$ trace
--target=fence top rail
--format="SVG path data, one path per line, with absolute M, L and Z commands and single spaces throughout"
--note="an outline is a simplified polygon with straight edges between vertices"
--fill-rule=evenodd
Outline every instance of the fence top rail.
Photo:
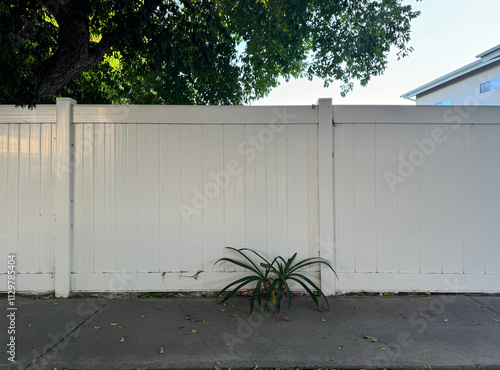
M 302 106 L 194 106 L 128 105 L 74 105 L 73 110 L 74 123 L 78 124 L 87 123 L 106 123 L 185 124 L 318 124 L 318 106 Z
M 382 124 L 477 124 L 496 125 L 500 124 L 500 106 L 412 106 L 402 105 L 398 106 L 392 105 L 333 105 L 333 119 L 335 124 L 361 124 L 365 123 Z
M 27 108 L 16 107 L 12 105 L 0 105 L 0 124 L 11 123 L 15 123 L 19 124 L 28 123 L 56 123 L 56 105 L 39 105 L 35 108 L 31 109 Z

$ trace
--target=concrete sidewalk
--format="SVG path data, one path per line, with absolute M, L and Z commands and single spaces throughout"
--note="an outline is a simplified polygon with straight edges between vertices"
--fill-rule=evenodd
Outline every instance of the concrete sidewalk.
M 213 298 L 188 298 L 184 296 L 179 298 L 104 298 L 34 299 L 30 297 L 16 297 L 15 363 L 8 362 L 8 302 L 5 296 L 0 301 L 0 307 L 3 313 L 1 332 L 2 353 L 0 363 L 2 368 L 33 369 L 135 369 L 146 367 L 150 369 L 165 368 L 270 368 L 408 368 L 481 368 L 500 369 L 500 297 L 473 295 L 387 296 L 329 297 L 330 311 L 320 312 L 307 297 L 295 297 L 290 311 L 283 310 L 279 316 L 271 312 L 249 316 L 248 300 L 242 297 L 233 298 L 224 306 L 214 304 Z

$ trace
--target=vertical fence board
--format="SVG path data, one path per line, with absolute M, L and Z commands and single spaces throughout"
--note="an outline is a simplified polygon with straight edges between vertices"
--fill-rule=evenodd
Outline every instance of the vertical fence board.
M 409 161 L 409 155 L 417 149 L 417 147 L 413 140 L 418 134 L 418 125 L 398 125 L 399 164 L 404 163 L 407 172 L 400 172 L 400 175 L 404 178 L 404 182 L 399 186 L 398 204 L 399 226 L 398 224 L 400 246 L 399 261 L 399 272 L 410 273 L 420 273 L 420 255 L 419 232 L 420 228 L 419 215 L 420 211 L 419 202 L 419 168 L 411 165 Z
M 257 125 L 256 128 L 257 137 L 262 145 L 261 150 L 256 150 L 255 167 L 255 208 L 254 212 L 255 222 L 255 248 L 267 254 L 267 210 L 267 200 L 268 200 L 266 192 L 267 188 L 267 181 L 266 177 L 267 167 L 267 153 L 271 142 L 275 140 L 275 135 L 268 125 Z
M 228 184 L 225 189 L 224 196 L 224 246 L 236 248 L 235 241 L 235 204 L 237 201 L 235 198 L 235 178 L 228 172 L 229 167 L 234 167 L 234 160 L 235 156 L 233 143 L 234 139 L 234 126 L 224 126 L 223 131 L 224 142 L 223 145 L 223 166 L 226 172 L 227 172 Z M 226 273 L 227 272 L 234 271 L 234 267 L 228 263 L 224 263 Z M 224 252 L 224 257 L 235 257 L 234 253 L 225 249 Z
M 446 138 L 441 145 L 441 198 L 442 202 L 441 211 L 442 259 L 442 273 L 463 273 L 463 264 L 462 215 L 462 172 L 461 131 L 459 126 L 442 125 L 443 134 L 443 138 Z
M 116 201 L 116 268 L 117 272 L 122 273 L 126 272 L 127 259 L 129 258 L 130 251 L 128 250 L 127 219 L 127 141 L 127 126 L 125 125 L 117 124 L 115 128 L 115 137 L 116 149 L 115 147 L 116 163 L 115 167 L 116 175 L 115 187 Z
M 26 124 L 19 127 L 19 145 L 18 149 L 19 157 L 19 171 L 18 175 L 20 180 L 18 183 L 18 190 L 19 194 L 18 203 L 18 212 L 19 218 L 18 225 L 19 229 L 18 234 L 18 256 L 16 268 L 19 273 L 28 273 L 30 264 L 31 246 L 29 242 L 30 214 L 30 164 L 30 125 Z
M 194 125 L 192 135 L 193 135 L 192 140 L 193 145 L 192 148 L 193 153 L 192 156 L 192 186 L 202 197 L 202 208 L 199 216 L 194 218 L 193 219 L 191 227 L 192 239 L 190 249 L 191 247 L 191 256 L 188 263 L 189 267 L 187 270 L 194 273 L 203 269 L 203 226 L 204 212 L 210 200 L 205 195 L 203 191 L 203 168 L 205 164 L 203 156 L 203 137 L 202 126 L 198 125 Z
M 104 182 L 104 224 L 104 262 L 102 266 L 104 272 L 116 272 L 116 211 L 116 160 L 116 124 L 106 124 L 104 127 Z
M 235 239 L 234 243 L 237 248 L 245 247 L 245 234 L 246 216 L 245 211 L 246 207 L 245 198 L 245 190 L 246 164 L 244 158 L 243 153 L 238 149 L 245 139 L 245 125 L 238 125 L 234 127 L 233 135 L 233 142 L 231 143 L 233 147 L 233 156 L 234 166 L 238 169 L 237 174 L 233 176 L 234 184 L 234 209 L 235 221 L 234 225 L 235 231 Z M 238 266 L 234 266 L 235 271 L 245 271 L 242 267 Z
M 106 229 L 106 220 L 105 216 L 106 202 L 105 172 L 106 168 L 104 128 L 104 124 L 94 124 L 94 153 L 93 157 L 94 175 L 94 199 L 93 212 L 94 214 L 93 225 L 95 237 L 94 248 L 94 271 L 102 273 L 106 271 L 106 250 L 111 246 L 107 246 L 105 237 Z
M 266 167 L 265 171 L 266 181 L 266 187 L 265 191 L 266 195 L 266 204 L 265 208 L 266 212 L 266 251 L 269 256 L 276 256 L 278 253 L 278 179 L 277 175 L 278 171 L 277 157 L 278 149 L 278 139 L 282 132 L 278 132 L 278 127 L 284 128 L 283 126 L 271 125 L 268 129 L 273 132 L 272 139 L 266 144 L 265 153 Z
M 30 124 L 29 153 L 29 185 L 30 189 L 29 200 L 29 226 L 28 230 L 29 236 L 29 244 L 30 254 L 28 270 L 31 272 L 40 273 L 40 256 L 41 252 L 40 239 L 41 232 L 40 228 L 41 212 L 40 208 L 41 200 L 41 189 L 40 144 L 40 131 L 41 129 L 40 124 Z
M 287 144 L 286 140 L 288 135 L 288 131 L 289 127 L 285 126 L 285 129 L 277 136 L 276 151 L 276 163 L 277 173 L 276 178 L 277 216 L 277 250 L 275 255 L 280 254 L 288 255 L 288 204 L 287 171 Z
M 137 132 L 137 222 L 137 243 L 135 247 L 137 250 L 137 272 L 150 272 L 150 264 L 152 260 L 157 258 L 149 243 L 149 229 L 150 221 L 149 217 L 150 197 L 150 190 L 149 186 L 150 170 L 151 163 L 149 154 L 150 148 L 150 125 L 138 125 Z
M 500 141 L 500 126 L 490 126 L 485 128 L 484 156 L 485 164 L 485 240 L 485 269 L 487 273 L 500 273 L 500 202 L 500 152 L 498 149 Z
M 83 197 L 82 201 L 83 213 L 83 252 L 81 256 L 82 260 L 82 268 L 81 272 L 89 273 L 94 272 L 95 266 L 95 235 L 94 222 L 95 194 L 94 187 L 95 169 L 94 165 L 95 147 L 95 139 L 94 135 L 95 129 L 95 125 L 85 125 L 83 128 L 83 150 L 82 154 L 83 168 Z
M 182 152 L 182 144 L 181 129 L 180 125 L 173 125 L 170 129 L 170 148 L 164 148 L 170 150 L 171 166 L 172 171 L 165 175 L 170 177 L 171 190 L 170 201 L 170 228 L 171 236 L 167 251 L 165 267 L 165 271 L 179 271 L 182 264 L 182 251 L 183 245 L 182 232 L 184 227 L 186 227 L 189 218 L 183 218 L 180 208 L 183 204 L 193 207 L 192 202 L 187 203 L 183 203 L 182 194 L 182 189 L 184 185 L 182 177 L 182 164 L 181 160 Z
M 72 271 L 77 272 L 83 272 L 84 268 L 83 264 L 84 260 L 83 256 L 85 247 L 83 235 L 84 235 L 83 209 L 84 204 L 83 199 L 83 145 L 84 141 L 83 139 L 84 125 L 76 125 L 74 129 L 74 145 L 73 149 L 74 163 L 74 169 L 73 174 L 74 178 L 73 182 L 74 186 L 73 195 L 73 202 L 75 206 L 73 213 L 73 238 Z M 50 166 L 50 162 L 46 165 Z
M 203 247 L 201 251 L 202 255 L 202 265 L 200 269 L 204 271 L 210 271 L 215 261 L 214 258 L 214 210 L 215 202 L 218 197 L 222 197 L 223 188 L 215 182 L 211 174 L 213 174 L 215 166 L 214 159 L 214 126 L 202 126 L 202 138 L 203 142 L 202 149 L 203 166 L 202 173 L 202 191 L 207 200 L 207 203 L 203 211 L 202 230 L 201 236 L 202 236 Z M 219 245 L 219 248 L 223 246 Z
M 9 149 L 9 124 L 0 124 L 0 194 L 4 194 L 4 196 L 0 197 L 0 216 L 0 252 L 2 256 L 7 256 L 7 254 L 11 252 L 10 247 L 8 247 L 8 222 L 9 214 L 8 179 L 9 175 L 8 171 Z M 7 273 L 7 258 L 5 257 L 0 260 L 0 274 L 4 274 Z
M 376 126 L 375 146 L 376 160 L 375 167 L 376 177 L 375 181 L 376 193 L 376 254 L 377 272 L 390 272 L 389 262 L 391 249 L 390 251 L 389 234 L 390 230 L 389 221 L 389 199 L 391 191 L 387 179 L 389 171 L 389 160 L 388 160 L 390 148 L 388 134 L 391 128 L 387 125 Z
M 441 211 L 442 207 L 441 200 L 441 146 L 435 140 L 441 130 L 439 126 L 435 125 L 419 125 L 418 139 L 418 145 L 410 154 L 410 164 L 419 168 L 420 184 L 419 188 L 420 192 L 418 196 L 420 200 L 420 234 L 421 262 L 420 271 L 423 273 L 439 273 L 442 271 L 441 260 L 442 254 L 441 250 L 442 240 L 441 232 L 442 228 L 441 221 Z
M 19 202 L 19 142 L 19 125 L 9 125 L 8 134 L 9 141 L 8 146 L 8 176 L 7 203 L 8 225 L 7 229 L 8 239 L 8 253 L 20 253 L 19 246 Z M 25 258 L 21 254 L 20 258 Z
M 171 140 L 171 125 L 160 125 L 159 130 L 159 135 L 160 139 L 159 144 L 160 148 L 159 161 L 160 165 L 159 172 L 159 182 L 160 186 L 159 203 L 159 242 L 160 246 L 159 255 L 159 269 L 161 272 L 172 271 L 172 266 L 176 261 L 176 255 L 173 250 L 172 243 L 173 236 L 172 227 L 173 217 L 172 213 L 175 212 L 181 216 L 183 210 L 179 208 L 177 202 L 173 203 L 171 197 L 173 193 L 174 174 L 173 170 L 174 166 L 179 166 L 179 163 L 173 163 L 172 155 L 173 147 Z
M 224 127 L 221 125 L 216 125 L 213 127 L 212 168 L 213 168 L 211 181 L 220 189 L 220 193 L 213 199 L 213 244 L 212 259 L 206 269 L 210 271 L 224 271 L 224 263 L 213 264 L 220 258 L 224 257 L 225 252 L 224 247 L 226 246 L 225 241 L 225 215 L 224 211 L 226 186 L 230 183 L 229 177 L 225 174 L 224 147 Z
M 297 139 L 298 134 L 297 129 L 297 125 L 292 125 L 287 129 L 286 146 L 286 154 L 287 196 L 287 228 L 288 250 L 287 257 L 292 256 L 298 249 L 298 230 L 299 226 L 298 221 L 298 205 L 300 201 L 298 190 L 298 146 Z
M 354 174 L 354 125 L 343 125 L 342 130 L 342 138 L 344 149 L 344 161 L 341 167 L 342 171 L 339 175 L 343 184 L 343 193 L 338 195 L 339 202 L 335 204 L 343 203 L 342 209 L 344 213 L 342 218 L 344 219 L 343 230 L 343 240 L 339 242 L 339 250 L 337 256 L 338 260 L 337 264 L 339 272 L 356 272 L 355 216 L 354 207 L 355 202 L 354 195 L 354 186 L 355 181 Z
M 151 124 L 149 132 L 149 157 L 148 161 L 149 165 L 149 176 L 148 180 L 149 194 L 149 211 L 148 218 L 149 222 L 148 227 L 148 242 L 152 259 L 147 262 L 146 269 L 149 272 L 160 272 L 159 263 L 160 250 L 161 246 L 159 241 L 160 225 L 160 219 L 159 215 L 160 211 L 160 142 L 159 143 L 160 137 L 159 125 L 155 124 Z
M 242 153 L 242 160 L 245 169 L 244 176 L 244 182 L 245 226 L 245 241 L 242 246 L 254 249 L 256 248 L 256 193 L 256 157 L 261 144 L 257 140 L 256 134 L 258 131 L 254 125 L 244 125 L 244 139 L 243 143 L 238 144 L 238 151 L 241 156 Z
M 296 146 L 297 159 L 296 163 L 297 169 L 297 235 L 296 250 L 292 250 L 292 252 L 296 252 L 301 259 L 313 256 L 309 240 L 309 235 L 314 233 L 309 226 L 309 178 L 311 175 L 309 172 L 309 154 L 307 125 L 298 125 L 297 129 Z M 310 192 L 315 192 L 312 188 Z
M 336 260 L 334 254 L 334 245 L 335 235 L 327 236 L 327 240 L 320 240 L 318 224 L 319 226 L 319 214 L 318 193 L 319 189 L 318 170 L 318 129 L 316 125 L 308 125 L 306 129 L 307 133 L 303 138 L 307 137 L 308 147 L 308 155 L 307 170 L 306 174 L 307 178 L 308 196 L 308 223 L 307 227 L 308 233 L 309 255 L 312 256 L 320 256 L 320 244 L 326 245 L 332 254 L 323 256 L 334 268 Z

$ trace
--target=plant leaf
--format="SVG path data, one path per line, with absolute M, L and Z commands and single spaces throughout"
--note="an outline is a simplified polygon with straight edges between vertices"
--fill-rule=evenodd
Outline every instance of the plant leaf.
M 302 278 L 303 279 L 315 289 L 324 299 L 327 305 L 327 306 L 329 310 L 329 303 L 326 297 L 320 288 L 315 284 L 308 278 L 304 275 L 296 273 L 294 273 L 294 275 Z M 319 308 L 319 305 L 318 306 Z
M 376 338 L 372 336 L 367 335 L 363 335 L 363 338 L 367 340 L 368 341 L 375 343 L 378 342 L 378 338 Z

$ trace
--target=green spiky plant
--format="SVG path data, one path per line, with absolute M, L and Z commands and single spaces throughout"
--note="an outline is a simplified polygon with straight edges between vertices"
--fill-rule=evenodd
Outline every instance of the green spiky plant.
M 250 300 L 250 313 L 252 313 L 256 301 L 263 313 L 267 308 L 271 299 L 275 305 L 275 312 L 280 312 L 282 298 L 286 295 L 287 299 L 287 309 L 291 309 L 292 295 L 289 285 L 289 281 L 294 281 L 304 288 L 318 308 L 320 308 L 317 296 L 323 297 L 329 309 L 329 303 L 321 289 L 308 278 L 298 271 L 308 266 L 316 264 L 323 264 L 329 267 L 334 273 L 337 276 L 333 268 L 325 259 L 318 257 L 312 257 L 299 261 L 295 261 L 297 252 L 287 260 L 280 256 L 276 257 L 270 262 L 258 253 L 248 248 L 235 249 L 231 247 L 227 247 L 244 257 L 245 261 L 241 261 L 231 258 L 220 258 L 216 263 L 223 261 L 229 262 L 237 265 L 249 270 L 250 274 L 227 285 L 217 294 L 216 299 L 225 296 L 219 303 L 223 303 L 235 295 L 241 287 L 253 282 L 257 282 Z M 263 261 L 258 265 L 242 251 L 248 251 L 253 253 Z

